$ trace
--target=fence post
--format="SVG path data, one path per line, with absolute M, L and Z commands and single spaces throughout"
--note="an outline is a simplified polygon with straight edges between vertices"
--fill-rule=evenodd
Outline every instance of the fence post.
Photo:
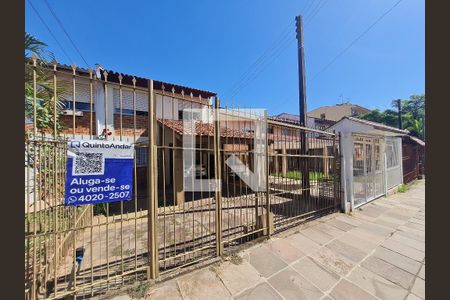
M 269 174 L 270 170 L 269 163 L 269 155 L 268 134 L 268 120 L 267 111 L 265 111 L 266 132 L 265 133 L 265 142 L 266 168 L 266 175 L 265 173 L 266 179 L 266 220 L 267 236 L 269 239 L 271 235 L 270 216 L 270 197 L 269 190 L 270 186 L 269 181 Z
M 157 226 L 158 226 L 157 217 L 158 198 L 157 181 L 157 159 L 156 136 L 156 116 L 155 101 L 153 85 L 153 80 L 148 80 L 148 157 L 148 167 L 147 171 L 148 191 L 148 250 L 149 266 L 148 279 L 156 279 L 159 275 L 159 264 Z
M 217 96 L 215 99 L 214 114 L 215 114 L 214 123 L 214 136 L 215 172 L 215 176 L 217 185 L 215 186 L 216 218 L 216 223 L 215 221 L 216 229 L 216 255 L 220 257 L 223 253 L 222 234 L 222 199 L 221 188 L 220 184 L 222 183 L 221 178 L 221 167 L 220 144 L 220 125 L 219 114 L 220 100 Z
M 333 162 L 333 177 L 334 175 L 333 181 L 334 201 L 335 211 L 338 206 L 339 196 L 338 185 L 340 176 L 339 176 L 337 168 L 337 161 L 339 157 L 336 142 L 336 133 L 333 129 L 333 157 L 334 155 Z M 330 158 L 324 158 L 327 160 Z

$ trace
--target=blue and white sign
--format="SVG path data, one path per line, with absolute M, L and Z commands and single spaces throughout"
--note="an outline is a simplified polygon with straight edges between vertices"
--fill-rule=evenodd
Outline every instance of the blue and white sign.
M 124 142 L 97 140 L 68 140 L 68 147 L 67 172 L 66 178 L 65 193 L 65 205 L 74 206 L 127 200 L 131 200 L 132 196 L 132 188 L 134 148 L 132 144 Z

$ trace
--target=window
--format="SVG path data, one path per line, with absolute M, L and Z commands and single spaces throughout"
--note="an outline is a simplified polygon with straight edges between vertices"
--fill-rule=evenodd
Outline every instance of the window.
M 321 113 L 320 116 L 321 119 L 325 119 L 326 118 L 326 114 L 325 113 Z
M 290 132 L 289 128 L 282 128 L 282 135 L 286 135 L 286 136 L 290 134 Z
M 147 160 L 148 154 L 148 148 L 146 147 L 136 147 L 136 166 L 146 166 L 148 163 L 148 158 Z
M 178 112 L 178 118 L 179 120 L 183 120 L 185 115 L 187 118 L 188 116 L 188 120 L 201 120 L 201 114 L 200 112 L 196 112 L 180 110 Z
M 75 110 L 78 111 L 83 111 L 90 112 L 90 103 L 82 102 L 75 102 Z M 73 102 L 71 101 L 64 101 L 64 109 L 71 110 L 73 109 Z M 94 113 L 95 109 L 95 104 L 92 104 L 92 110 Z
M 396 167 L 399 165 L 397 143 L 391 140 L 387 140 L 386 143 L 386 154 L 387 168 L 391 168 Z
M 122 108 L 122 115 L 134 115 L 134 111 L 131 109 L 126 109 Z M 144 111 L 136 110 L 136 115 L 147 116 L 148 116 L 148 112 L 146 111 Z M 120 108 L 115 108 L 114 111 L 115 114 L 119 114 L 120 116 Z

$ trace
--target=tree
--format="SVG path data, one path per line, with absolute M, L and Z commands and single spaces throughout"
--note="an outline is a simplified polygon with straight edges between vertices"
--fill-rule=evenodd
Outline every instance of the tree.
M 58 131 L 62 130 L 62 125 L 59 121 L 58 115 L 60 111 L 64 106 L 64 96 L 66 92 L 66 88 L 61 84 L 56 88 L 57 98 L 55 102 L 54 98 L 53 75 L 50 71 L 49 66 L 49 61 L 54 59 L 53 54 L 46 49 L 47 45 L 29 33 L 25 33 L 24 46 L 25 44 L 25 118 L 32 120 L 36 117 L 36 122 L 37 130 L 42 134 L 46 131 L 53 129 L 55 122 Z M 35 57 L 37 66 L 35 69 L 36 73 L 36 116 L 34 116 L 34 95 L 33 72 L 32 53 Z M 54 115 L 54 106 L 56 103 L 56 119 Z
M 425 130 L 424 126 L 425 122 L 425 94 L 413 95 L 408 98 L 410 99 L 401 100 L 402 110 L 402 129 L 408 130 L 411 135 L 424 140 L 425 134 Z M 367 120 L 377 122 L 394 127 L 398 127 L 398 111 L 390 109 L 383 111 L 376 109 L 364 115 L 360 118 Z M 393 100 L 392 106 L 398 109 L 398 105 L 397 100 Z

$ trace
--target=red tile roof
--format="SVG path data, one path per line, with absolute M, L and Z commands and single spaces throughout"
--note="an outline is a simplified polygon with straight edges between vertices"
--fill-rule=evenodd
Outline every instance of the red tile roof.
M 159 123 L 175 131 L 176 133 L 181 135 L 186 134 L 192 135 L 193 134 L 207 136 L 214 136 L 214 124 L 209 123 L 195 122 L 195 132 L 192 132 L 192 127 L 184 128 L 182 120 L 158 119 Z M 220 133 L 221 137 L 226 138 L 237 138 L 252 139 L 254 135 L 252 132 L 247 132 L 229 128 L 221 128 Z

